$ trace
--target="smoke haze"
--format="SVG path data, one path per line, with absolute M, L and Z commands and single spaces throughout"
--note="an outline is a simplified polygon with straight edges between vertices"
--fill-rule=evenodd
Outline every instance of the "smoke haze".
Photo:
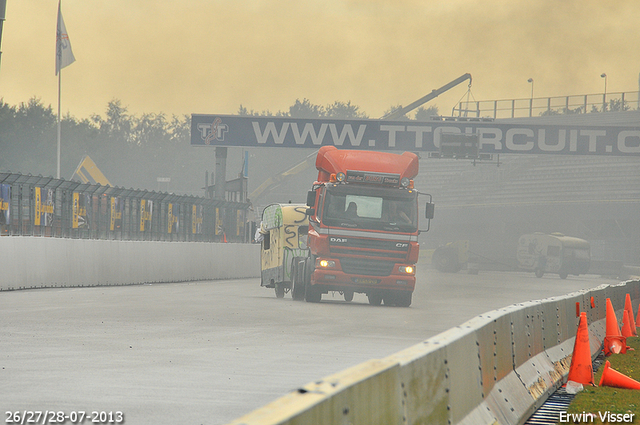
M 640 5 L 636 0 L 610 1 L 591 0 L 485 1 L 350 0 L 274 1 L 249 0 L 135 1 L 63 0 L 62 11 L 77 61 L 62 71 L 62 112 L 81 118 L 104 113 L 108 101 L 118 99 L 134 114 L 149 112 L 172 114 L 210 113 L 235 114 L 240 104 L 256 111 L 284 111 L 298 99 L 307 98 L 314 104 L 324 105 L 338 101 L 350 101 L 373 118 L 379 117 L 392 105 L 407 104 L 469 71 L 473 77 L 472 95 L 478 100 L 530 97 L 532 88 L 527 79 L 534 78 L 534 97 L 604 92 L 603 72 L 608 73 L 608 92 L 637 90 L 640 65 L 636 51 L 640 45 Z M 9 0 L 2 40 L 2 65 L 0 69 L 0 95 L 9 105 L 24 102 L 34 96 L 57 107 L 57 84 L 54 67 L 57 2 L 53 0 Z M 464 83 L 431 102 L 446 116 L 467 91 Z

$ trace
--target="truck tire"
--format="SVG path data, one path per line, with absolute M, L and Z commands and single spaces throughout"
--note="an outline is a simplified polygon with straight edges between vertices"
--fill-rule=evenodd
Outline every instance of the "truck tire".
M 457 273 L 461 268 L 458 259 L 457 252 L 448 247 L 441 247 L 436 249 L 432 257 L 432 263 L 436 268 L 438 270 L 442 272 Z
M 354 296 L 354 292 L 349 290 L 345 290 L 344 292 L 343 290 L 343 295 L 346 302 L 350 302 L 352 301 Z
M 395 295 L 396 305 L 399 307 L 408 307 L 411 305 L 412 301 L 412 292 L 406 291 L 400 291 Z
M 376 292 L 372 292 L 367 294 L 368 300 L 369 300 L 369 304 L 375 306 L 380 306 L 383 298 L 381 293 Z
M 311 302 L 316 303 L 321 301 L 322 295 L 319 289 L 314 287 L 311 283 L 311 276 L 313 272 L 315 265 L 315 261 L 311 258 L 307 258 L 304 264 L 304 273 L 305 293 L 304 297 L 306 302 Z
M 321 301 L 322 293 L 316 288 L 312 286 L 308 286 L 310 287 L 306 287 L 305 296 L 305 300 L 306 302 L 317 303 Z
M 291 275 L 292 277 L 292 288 L 291 290 L 293 300 L 303 300 L 305 295 L 304 272 L 304 262 L 302 258 L 296 257 L 293 262 Z

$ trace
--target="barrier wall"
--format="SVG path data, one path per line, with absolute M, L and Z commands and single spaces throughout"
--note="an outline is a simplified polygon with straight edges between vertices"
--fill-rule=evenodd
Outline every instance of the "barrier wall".
M 255 277 L 260 277 L 259 245 L 228 243 L 136 241 L 126 241 L 24 237 L 0 237 L 0 290 L 49 287 L 113 285 L 122 285 L 161 282 L 172 282 Z
M 563 382 L 569 370 L 580 311 L 587 312 L 592 359 L 600 352 L 605 334 L 606 298 L 610 298 L 618 318 L 622 316 L 626 293 L 630 294 L 635 310 L 640 300 L 640 281 L 630 281 L 615 285 L 607 285 L 558 297 L 518 304 L 484 314 L 412 347 L 380 360 L 372 360 L 305 386 L 235 421 L 230 425 L 286 425 L 320 423 L 363 425 L 381 424 L 457 424 L 462 425 L 523 424 Z

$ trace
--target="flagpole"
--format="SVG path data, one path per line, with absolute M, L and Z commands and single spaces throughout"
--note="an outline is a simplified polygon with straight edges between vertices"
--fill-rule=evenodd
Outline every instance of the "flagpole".
M 57 179 L 60 179 L 61 171 L 61 70 L 59 70 L 58 75 L 58 105 L 57 128 Z

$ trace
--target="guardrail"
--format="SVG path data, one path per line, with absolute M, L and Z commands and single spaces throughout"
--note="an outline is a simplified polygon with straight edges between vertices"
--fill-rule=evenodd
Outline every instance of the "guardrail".
M 630 294 L 635 309 L 640 299 L 640 281 L 631 281 L 615 285 L 607 285 L 558 297 L 518 304 L 484 314 L 412 347 L 380 360 L 372 360 L 304 386 L 259 409 L 233 421 L 231 425 L 288 425 L 308 423 L 348 423 L 353 425 L 392 424 L 522 424 L 561 384 L 568 373 L 580 311 L 587 311 L 592 359 L 599 353 L 605 335 L 606 299 L 610 298 L 615 310 L 623 310 L 626 293 Z
M 471 100 L 461 101 L 452 111 L 452 116 L 469 117 L 488 117 L 496 119 L 504 118 L 528 117 L 549 115 L 591 113 L 596 112 L 618 112 L 636 109 L 640 109 L 640 92 L 636 91 L 565 96 L 530 98 L 510 99 L 479 101 Z
M 248 203 L 237 202 L 161 192 L 105 186 L 40 176 L 11 173 L 0 173 L 0 235 L 38 236 L 83 239 L 185 241 L 211 241 L 250 242 L 252 237 L 251 224 L 247 218 Z

